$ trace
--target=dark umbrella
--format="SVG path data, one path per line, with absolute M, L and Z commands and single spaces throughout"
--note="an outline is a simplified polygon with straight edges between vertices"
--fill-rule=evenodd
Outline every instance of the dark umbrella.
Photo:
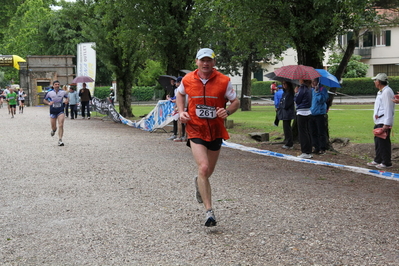
M 73 83 L 81 83 L 90 82 L 94 82 L 94 79 L 90 78 L 92 77 L 86 76 L 77 76 L 79 77 L 74 78 L 72 82 Z
M 290 79 L 277 76 L 276 75 L 274 72 L 271 72 L 263 76 L 270 78 L 269 79 L 278 81 L 282 82 L 284 81 L 294 83 L 292 84 L 300 85 L 299 80 L 292 80 Z
M 180 71 L 180 72 L 184 74 L 187 74 L 193 71 L 189 70 L 183 69 L 178 71 Z
M 157 80 L 161 85 L 167 92 L 169 95 L 173 94 L 175 87 L 171 84 L 171 80 L 177 81 L 175 80 L 178 79 L 174 76 L 168 75 L 160 75 Z

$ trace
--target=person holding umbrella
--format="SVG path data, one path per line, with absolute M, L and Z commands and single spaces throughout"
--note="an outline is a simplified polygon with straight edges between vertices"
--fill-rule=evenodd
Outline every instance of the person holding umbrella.
M 325 115 L 327 114 L 327 101 L 329 97 L 327 89 L 320 84 L 319 79 L 321 78 L 316 78 L 312 80 L 312 102 L 310 110 L 311 114 L 309 122 L 309 126 L 311 135 L 312 144 L 314 148 L 313 153 L 321 155 L 325 153 L 327 145 L 326 119 Z
M 312 147 L 311 138 L 309 130 L 309 121 L 311 113 L 310 109 L 312 101 L 311 80 L 306 80 L 300 79 L 300 85 L 296 94 L 294 100 L 296 104 L 297 118 L 297 123 L 299 139 L 302 154 L 298 156 L 299 158 L 308 159 L 312 158 L 311 151 L 312 153 Z
M 276 126 L 276 128 L 279 124 L 278 112 L 280 103 L 280 101 L 282 97 L 284 90 L 283 92 L 283 87 L 282 85 L 278 85 L 277 88 L 278 89 L 274 94 L 274 101 L 276 116 L 275 114 L 274 126 Z
M 85 112 L 87 109 L 87 118 L 90 119 L 90 102 L 92 99 L 92 97 L 89 89 L 86 88 L 86 83 L 83 83 L 82 86 L 83 86 L 81 90 L 79 91 L 79 95 L 81 103 L 81 114 L 83 119 L 85 119 Z
M 293 134 L 291 125 L 291 121 L 295 118 L 294 92 L 293 83 L 286 81 L 282 81 L 283 90 L 283 94 L 280 101 L 278 112 L 278 119 L 283 121 L 284 140 L 285 144 L 281 147 L 284 149 L 293 149 Z
M 309 131 L 309 117 L 311 113 L 310 109 L 312 100 L 311 81 L 313 79 L 321 76 L 322 75 L 313 68 L 313 67 L 301 65 L 287 65 L 289 66 L 284 66 L 274 71 L 274 73 L 277 77 L 294 80 L 299 80 L 300 86 L 296 92 L 294 100 L 296 104 L 297 116 L 297 120 L 298 132 L 301 149 L 302 154 L 297 157 L 307 159 L 314 157 L 311 154 L 312 150 L 312 146 L 311 139 Z

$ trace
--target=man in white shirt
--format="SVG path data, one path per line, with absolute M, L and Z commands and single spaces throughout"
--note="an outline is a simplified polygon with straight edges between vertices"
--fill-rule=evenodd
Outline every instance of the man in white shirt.
M 374 106 L 373 119 L 375 124 L 374 129 L 378 128 L 382 128 L 382 131 L 386 132 L 386 138 L 382 138 L 378 136 L 374 136 L 375 150 L 375 157 L 373 161 L 366 164 L 370 166 L 375 166 L 376 168 L 383 169 L 392 167 L 391 154 L 391 146 L 390 135 L 391 129 L 393 125 L 394 119 L 395 104 L 393 101 L 394 97 L 394 93 L 392 89 L 388 86 L 388 76 L 384 73 L 379 73 L 377 76 L 372 78 L 374 81 L 375 87 L 379 89 Z

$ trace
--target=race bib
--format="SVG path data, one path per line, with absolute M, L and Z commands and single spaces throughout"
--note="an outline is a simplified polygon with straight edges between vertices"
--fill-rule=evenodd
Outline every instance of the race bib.
M 196 105 L 196 114 L 199 118 L 204 119 L 213 119 L 217 117 L 216 112 L 216 107 L 212 106 L 202 105 Z
M 62 103 L 60 102 L 56 102 L 58 103 L 54 103 L 53 106 L 54 108 L 58 108 L 62 106 Z
M 9 100 L 15 99 L 15 97 L 8 97 Z

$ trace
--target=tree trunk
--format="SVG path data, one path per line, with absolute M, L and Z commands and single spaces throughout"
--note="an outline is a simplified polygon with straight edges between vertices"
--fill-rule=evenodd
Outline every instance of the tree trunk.
M 121 77 L 117 76 L 116 78 L 117 84 L 117 94 L 119 105 L 119 112 L 124 118 L 134 117 L 131 106 L 131 100 L 132 84 L 131 80 L 133 80 L 123 76 Z
M 319 69 L 323 68 L 323 58 L 318 55 L 318 51 L 316 47 L 311 50 L 306 50 L 301 48 L 297 48 L 298 61 L 298 65 L 312 66 L 313 67 Z
M 251 111 L 251 98 L 249 97 L 244 97 L 247 96 L 251 96 L 251 79 L 250 58 L 249 56 L 245 62 L 244 61 L 243 67 L 242 86 L 240 102 L 242 112 L 243 111 Z
M 348 44 L 346 48 L 345 53 L 335 73 L 334 74 L 339 81 L 343 76 L 345 72 L 345 70 L 354 52 L 356 44 L 354 37 L 352 37 L 352 39 L 348 41 Z M 356 30 L 353 34 L 353 36 L 358 36 L 359 32 L 357 31 Z

